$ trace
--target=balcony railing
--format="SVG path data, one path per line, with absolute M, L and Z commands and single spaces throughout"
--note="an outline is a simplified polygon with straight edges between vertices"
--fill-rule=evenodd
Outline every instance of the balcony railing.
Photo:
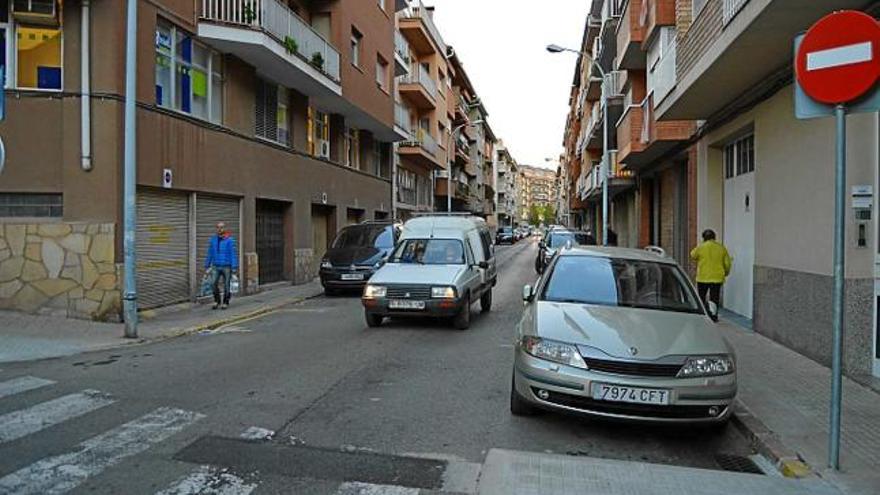
M 602 85 L 602 91 L 604 94 L 606 99 L 619 98 L 623 96 L 622 91 L 623 83 L 626 76 L 626 71 L 612 71 L 605 74 Z
M 437 95 L 437 86 L 430 74 L 423 66 L 418 65 L 418 70 L 412 71 L 409 75 L 402 77 L 402 82 L 408 84 L 420 84 L 431 96 L 431 97 L 436 99 Z
M 410 113 L 409 109 L 405 106 L 395 101 L 395 125 L 406 131 L 408 134 L 412 134 L 411 122 Z
M 423 21 L 429 33 L 437 44 L 438 44 L 445 55 L 446 46 L 441 36 L 439 31 L 434 23 L 430 12 L 425 6 L 421 0 L 417 0 L 403 11 L 403 17 L 408 18 L 418 18 Z
M 395 52 L 407 65 L 411 61 L 409 44 L 405 38 L 399 31 L 395 30 L 394 35 Z
M 722 17 L 723 25 L 725 26 L 730 23 L 733 19 L 742 9 L 749 0 L 723 0 L 722 13 Z
M 202 0 L 201 19 L 262 30 L 269 34 L 285 47 L 296 47 L 297 54 L 335 80 L 340 81 L 340 54 L 326 39 L 282 2 L 278 0 Z
M 676 84 L 676 69 L 677 47 L 676 42 L 673 38 L 666 50 L 660 58 L 655 69 L 648 74 L 648 89 L 653 91 L 655 104 L 661 103 L 672 91 Z

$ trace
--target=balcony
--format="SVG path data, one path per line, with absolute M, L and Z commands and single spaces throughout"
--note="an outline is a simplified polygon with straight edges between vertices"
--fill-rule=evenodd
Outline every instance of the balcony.
M 643 0 L 646 4 L 646 13 L 644 38 L 643 43 L 650 43 L 654 36 L 657 34 L 658 28 L 669 26 L 676 26 L 675 0 Z
M 690 138 L 695 130 L 695 124 L 691 121 L 658 121 L 654 118 L 653 105 L 653 97 L 649 97 L 640 104 L 630 106 L 618 126 L 619 161 L 624 164 L 627 170 L 636 171 L 644 170 L 654 164 L 657 160 L 677 146 Z
M 411 114 L 409 108 L 395 101 L 394 110 L 395 110 L 394 121 L 396 127 L 399 132 L 407 136 L 412 134 Z
M 642 69 L 646 68 L 646 58 L 645 53 L 642 49 L 642 43 L 645 39 L 645 35 L 647 19 L 647 0 L 629 0 L 627 3 L 617 27 L 617 47 L 616 68 L 625 70 Z
M 227 0 L 202 0 L 198 28 L 198 36 L 219 50 L 235 55 L 253 65 L 271 77 L 310 96 L 317 96 L 327 93 L 341 94 L 340 81 L 340 54 L 330 43 L 282 2 L 278 0 L 251 0 L 250 8 L 241 1 Z
M 623 165 L 619 160 L 619 155 L 617 150 L 610 150 L 606 156 L 611 164 L 609 169 L 608 186 L 608 190 L 609 196 L 613 196 L 635 186 L 635 180 L 633 172 L 625 169 Z M 601 164 L 592 168 L 585 181 L 582 195 L 582 199 L 586 201 L 600 201 L 603 193 L 602 168 Z
M 800 0 L 708 0 L 707 4 L 685 34 L 679 40 L 675 87 L 668 97 L 657 106 L 657 116 L 663 120 L 709 119 L 749 90 L 759 91 L 791 80 L 791 71 L 788 67 L 792 60 L 792 39 L 823 16 L 835 10 L 851 9 L 862 10 L 868 2 L 861 0 L 804 1 Z
M 411 134 L 407 140 L 401 141 L 398 145 L 398 153 L 400 158 L 429 169 L 441 168 L 445 167 L 439 157 L 439 147 L 436 140 L 426 131 L 422 129 L 418 129 L 415 133 Z
M 440 54 L 442 56 L 446 54 L 446 46 L 440 34 L 433 21 L 431 12 L 418 0 L 400 13 L 399 22 L 399 30 L 410 43 L 413 50 L 420 55 Z
M 417 108 L 423 110 L 432 110 L 436 108 L 437 90 L 437 86 L 430 74 L 423 66 L 419 65 L 410 74 L 401 78 L 399 83 L 398 90 L 400 96 L 407 99 Z
M 409 44 L 402 34 L 397 29 L 394 33 L 394 47 L 395 69 L 395 76 L 401 76 L 409 73 L 410 67 L 412 61 Z

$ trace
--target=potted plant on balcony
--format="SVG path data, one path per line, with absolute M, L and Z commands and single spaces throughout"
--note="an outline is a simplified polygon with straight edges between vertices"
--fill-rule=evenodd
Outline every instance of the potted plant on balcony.
M 311 57 L 311 64 L 317 68 L 323 70 L 324 62 L 324 58 L 320 52 L 314 52 Z
M 293 54 L 298 52 L 298 44 L 295 39 L 289 36 L 285 36 L 284 41 L 284 45 L 286 50 L 289 54 Z
M 254 1 L 246 1 L 242 7 L 241 16 L 245 23 L 249 24 L 253 23 L 256 18 L 256 7 Z

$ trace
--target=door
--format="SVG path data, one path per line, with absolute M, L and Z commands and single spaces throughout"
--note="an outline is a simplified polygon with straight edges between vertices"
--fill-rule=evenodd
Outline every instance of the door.
M 259 268 L 259 284 L 268 284 L 284 280 L 284 255 L 285 251 L 284 234 L 284 226 L 285 204 L 281 202 L 258 200 L 256 206 L 256 246 Z
M 138 219 L 136 232 L 138 308 L 147 309 L 181 302 L 189 300 L 191 294 L 190 281 L 190 249 L 189 202 L 188 195 L 163 191 L 139 190 L 137 196 L 137 211 Z
M 334 239 L 331 233 L 332 223 L 331 218 L 332 210 L 325 207 L 317 206 L 312 206 L 313 251 L 314 255 L 313 262 L 314 273 L 318 274 L 318 268 L 323 257 L 326 254 L 329 244 Z
M 722 304 L 727 309 L 750 319 L 753 315 L 753 285 L 755 210 L 755 173 L 752 171 L 726 178 L 724 188 L 724 220 L 723 241 L 733 259 L 732 271 L 724 286 Z
M 235 238 L 239 256 L 241 256 L 242 248 L 241 244 L 240 207 L 238 198 L 196 194 L 196 218 L 195 222 L 196 228 L 196 280 L 201 281 L 204 274 L 204 265 L 210 240 L 216 233 L 216 225 L 220 222 L 225 223 L 227 229 Z M 194 292 L 199 287 L 193 287 Z

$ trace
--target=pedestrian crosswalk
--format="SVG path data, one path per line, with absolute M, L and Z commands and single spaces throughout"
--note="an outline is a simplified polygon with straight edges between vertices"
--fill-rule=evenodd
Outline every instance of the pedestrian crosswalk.
M 150 449 L 205 419 L 205 414 L 164 405 L 127 421 L 120 420 L 103 431 L 74 445 L 53 445 L 51 453 L 25 466 L 0 462 L 0 495 L 50 495 L 67 493 L 89 483 L 89 492 L 96 486 L 99 493 L 102 485 L 100 478 L 107 470 L 145 453 Z M 0 455 L 9 462 L 30 437 L 42 434 L 51 435 L 73 423 L 112 405 L 124 402 L 104 392 L 90 389 L 51 396 L 56 381 L 32 376 L 23 376 L 0 381 L 0 411 L 10 409 L 4 401 L 13 400 L 15 405 L 24 404 L 21 408 L 0 414 Z M 195 465 L 169 459 L 168 463 L 181 475 L 169 482 L 170 476 L 146 491 L 158 495 L 247 495 L 265 493 L 297 493 L 287 485 L 292 481 L 258 472 L 237 473 L 223 466 Z M 321 487 L 309 487 L 308 493 L 334 495 L 418 495 L 425 493 L 415 488 L 348 481 L 314 480 Z M 271 442 L 275 432 L 253 425 L 240 433 L 238 438 L 251 442 Z M 27 401 L 34 396 L 26 393 L 41 390 L 37 397 L 52 397 L 34 404 Z M 273 478 L 268 482 L 260 476 Z

